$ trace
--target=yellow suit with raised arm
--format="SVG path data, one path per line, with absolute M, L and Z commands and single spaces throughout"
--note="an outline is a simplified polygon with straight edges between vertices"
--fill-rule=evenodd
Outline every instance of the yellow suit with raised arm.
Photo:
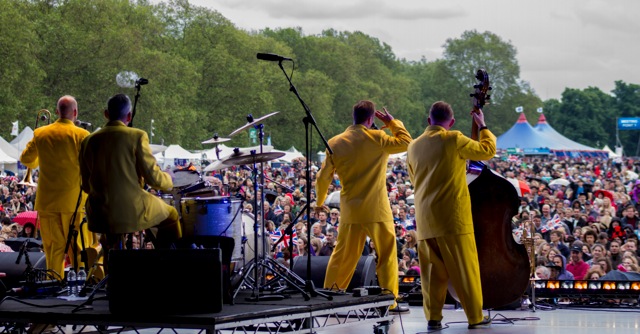
M 479 141 L 472 140 L 458 131 L 449 131 L 440 126 L 428 126 L 424 133 L 409 145 L 407 160 L 410 177 L 414 187 L 419 259 L 420 263 L 424 311 L 427 320 L 441 320 L 449 279 L 462 303 L 470 324 L 478 323 L 483 319 L 482 308 L 483 303 L 478 260 L 473 225 L 470 196 L 466 180 L 466 160 L 484 160 L 492 158 L 496 151 L 496 137 L 486 128 L 480 131 Z
M 28 143 L 20 158 L 21 163 L 30 168 L 39 168 L 39 176 L 36 196 L 35 209 L 38 213 L 40 224 L 40 231 L 47 265 L 47 269 L 53 270 L 60 275 L 64 275 L 65 254 L 69 253 L 69 258 L 73 260 L 73 243 L 66 253 L 65 249 L 73 215 L 77 207 L 78 211 L 73 222 L 75 230 L 79 230 L 84 214 L 84 201 L 87 195 L 83 192 L 78 205 L 81 189 L 80 170 L 77 157 L 82 140 L 89 135 L 88 131 L 74 125 L 70 119 L 60 118 L 54 123 L 35 129 L 33 138 Z M 94 246 L 98 242 L 87 228 L 87 224 L 82 224 L 82 234 L 78 234 L 76 241 L 78 248 L 78 264 L 80 260 L 79 254 L 82 249 L 80 236 L 84 236 L 84 243 L 86 247 Z
M 342 133 L 328 140 L 333 153 L 326 152 L 326 158 L 317 176 L 316 184 L 317 206 L 322 205 L 326 198 L 329 185 L 335 172 L 339 175 L 342 186 L 340 197 L 340 207 L 341 215 L 336 246 L 328 263 L 324 284 L 325 288 L 347 289 L 361 255 L 367 235 L 372 239 L 376 247 L 378 257 L 376 270 L 380 287 L 392 292 L 397 298 L 398 292 L 398 263 L 394 224 L 386 184 L 387 163 L 389 154 L 405 152 L 412 139 L 401 121 L 394 119 L 386 124 L 394 136 L 389 136 L 382 130 L 371 130 L 360 124 L 350 126 Z

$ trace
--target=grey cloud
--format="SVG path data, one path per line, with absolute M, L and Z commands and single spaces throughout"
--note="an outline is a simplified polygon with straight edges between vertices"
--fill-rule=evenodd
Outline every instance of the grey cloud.
M 461 7 L 457 6 L 434 8 L 418 7 L 405 4 L 401 1 L 391 4 L 382 0 L 367 1 L 363 0 L 354 2 L 345 1 L 339 4 L 328 4 L 322 1 L 307 0 L 294 2 L 282 0 L 247 0 L 243 1 L 221 0 L 217 2 L 229 8 L 257 10 L 266 12 L 270 17 L 277 18 L 309 19 L 316 20 L 347 19 L 357 20 L 368 19 L 387 19 L 418 20 L 422 19 L 445 20 L 453 18 L 466 16 L 467 12 Z

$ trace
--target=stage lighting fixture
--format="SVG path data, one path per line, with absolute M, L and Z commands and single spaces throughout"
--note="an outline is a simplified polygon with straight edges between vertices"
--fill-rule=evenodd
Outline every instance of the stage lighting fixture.
M 607 280 L 603 281 L 595 280 L 536 280 L 534 284 L 536 297 L 539 298 L 557 298 L 561 297 L 572 298 L 592 297 L 593 298 L 599 297 L 606 298 L 619 298 L 636 299 L 640 298 L 640 281 L 611 281 Z

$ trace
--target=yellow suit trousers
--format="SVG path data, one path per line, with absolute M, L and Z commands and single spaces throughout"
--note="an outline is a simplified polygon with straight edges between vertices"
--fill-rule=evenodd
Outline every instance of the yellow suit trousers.
M 399 290 L 398 260 L 394 226 L 392 222 L 373 222 L 375 223 L 352 224 L 341 224 L 338 230 L 338 237 L 336 246 L 332 254 L 327 266 L 324 284 L 325 289 L 336 288 L 344 290 L 348 287 L 362 253 L 367 235 L 371 238 L 376 247 L 378 256 L 376 270 L 380 287 L 392 293 L 397 298 Z M 392 307 L 396 306 L 395 302 Z
M 84 213 L 79 212 L 76 217 L 74 224 L 75 229 L 79 232 L 76 241 L 77 247 L 77 259 L 73 252 L 74 247 L 73 242 L 66 253 L 65 248 L 69 231 L 71 218 L 74 212 L 38 212 L 38 216 L 40 221 L 40 229 L 46 261 L 47 269 L 52 270 L 59 274 L 64 279 L 65 254 L 69 255 L 73 266 L 77 260 L 78 266 L 84 266 L 80 258 L 80 253 L 82 250 L 81 237 L 83 237 L 85 248 L 99 243 L 94 233 L 88 231 L 88 224 L 82 224 L 82 235 L 79 229 Z M 87 272 L 90 269 L 86 268 Z
M 422 268 L 421 275 L 424 314 L 427 320 L 443 320 L 442 310 L 445 302 L 449 281 L 451 283 L 461 303 L 470 324 L 479 323 L 483 318 L 482 308 L 483 304 L 479 266 L 475 238 L 473 232 L 468 234 L 450 235 L 422 240 L 418 244 L 419 260 Z

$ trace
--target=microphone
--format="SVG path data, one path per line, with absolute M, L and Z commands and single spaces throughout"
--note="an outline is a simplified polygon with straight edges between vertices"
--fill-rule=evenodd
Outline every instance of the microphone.
M 92 126 L 93 125 L 89 122 L 85 122 L 80 120 L 76 120 L 75 123 L 75 125 L 86 129 L 87 128 Z
M 292 59 L 275 54 L 271 53 L 257 53 L 257 59 L 269 61 L 280 61 L 287 60 L 292 61 Z
M 135 81 L 136 86 L 145 85 L 149 83 L 148 79 L 144 78 L 139 78 L 139 79 Z

